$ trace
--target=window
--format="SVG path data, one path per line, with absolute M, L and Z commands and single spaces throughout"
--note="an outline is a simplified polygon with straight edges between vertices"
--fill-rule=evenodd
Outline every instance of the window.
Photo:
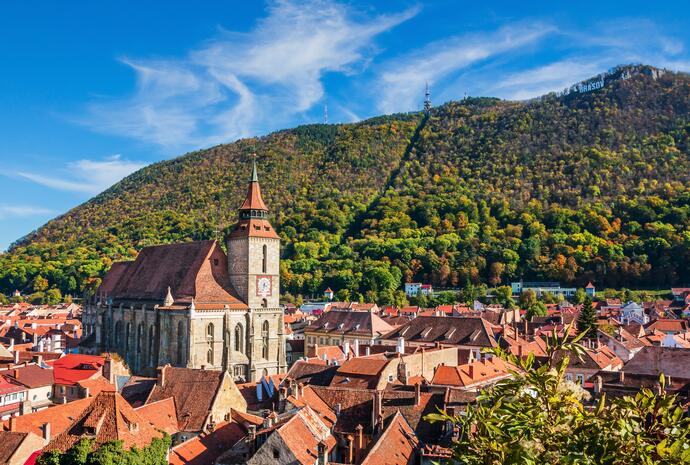
M 121 347 L 122 343 L 122 334 L 123 330 L 121 321 L 117 321 L 115 325 L 115 345 L 117 348 Z
M 238 323 L 235 328 L 234 335 L 234 348 L 236 352 L 241 352 L 243 353 L 244 342 L 243 341 L 243 330 L 242 325 Z
M 262 302 L 261 305 L 263 308 L 267 308 L 267 300 L 265 297 L 263 300 L 262 298 Z
M 140 354 L 142 349 L 143 339 L 143 325 L 141 322 L 138 326 L 137 331 L 137 335 L 136 350 L 137 354 Z
M 583 385 L 585 380 L 583 374 L 577 374 L 576 376 L 577 382 L 581 385 Z
M 152 367 L 156 365 L 155 361 L 154 346 L 154 325 L 151 325 L 149 329 L 148 340 L 148 353 L 147 353 L 149 361 L 148 366 Z
M 185 329 L 183 321 L 179 321 L 177 331 L 177 364 L 182 365 L 184 361 L 184 351 L 185 347 L 184 343 L 185 337 Z
M 219 260 L 216 258 L 213 259 L 213 264 L 214 266 L 218 266 L 219 264 Z
M 207 344 L 208 345 L 207 352 L 207 362 L 210 366 L 214 364 L 214 327 L 213 323 L 209 323 L 206 330 Z
M 264 320 L 262 327 L 262 359 L 268 359 L 269 351 L 269 324 L 268 320 Z
M 267 245 L 264 244 L 262 248 L 262 273 L 266 273 L 267 267 Z
M 388 377 L 388 382 L 393 382 L 394 378 L 392 374 L 389 374 Z
M 572 381 L 573 379 L 573 377 L 571 373 L 566 373 L 565 376 L 566 381 Z
M 274 447 L 272 451 L 273 453 L 273 457 L 274 459 L 278 459 L 280 458 L 280 454 L 279 449 L 275 448 Z

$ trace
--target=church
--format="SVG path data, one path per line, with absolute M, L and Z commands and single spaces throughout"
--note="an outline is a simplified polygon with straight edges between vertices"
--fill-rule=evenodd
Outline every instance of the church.
M 280 239 L 268 220 L 268 210 L 262 198 L 255 163 L 245 199 L 239 210 L 239 220 L 226 237 L 227 255 L 216 241 L 209 240 L 147 247 L 141 250 L 135 261 L 113 263 L 93 298 L 85 303 L 82 319 L 86 353 L 113 352 L 119 354 L 135 374 L 153 375 L 157 367 L 168 364 L 179 367 L 227 370 L 237 382 L 259 380 L 262 376 L 286 372 L 286 364 L 283 313 L 279 305 L 279 291 Z

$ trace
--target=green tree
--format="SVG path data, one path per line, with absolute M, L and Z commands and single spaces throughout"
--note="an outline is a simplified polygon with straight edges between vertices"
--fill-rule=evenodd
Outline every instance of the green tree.
M 543 302 L 537 301 L 526 309 L 526 318 L 529 320 L 536 316 L 546 316 L 548 312 L 546 306 Z
M 578 288 L 575 293 L 574 302 L 574 303 L 578 304 L 582 304 L 585 300 L 587 298 L 587 294 L 585 290 L 581 288 Z
M 526 309 L 530 308 L 537 303 L 537 299 L 536 294 L 533 290 L 529 289 L 522 292 L 519 297 L 519 304 L 521 308 Z
M 587 337 L 596 338 L 598 326 L 597 325 L 597 313 L 593 306 L 592 301 L 588 296 L 585 300 L 577 320 L 577 327 L 579 332 L 585 333 Z
M 646 388 L 634 395 L 608 401 L 604 395 L 598 398 L 593 409 L 587 408 L 585 402 L 589 400 L 589 393 L 576 383 L 564 379 L 571 356 L 580 356 L 585 349 L 578 343 L 583 333 L 572 340 L 554 335 L 548 338 L 546 363 L 539 365 L 532 354 L 525 358 L 517 357 L 500 349 L 493 349 L 487 352 L 510 363 L 516 368 L 511 379 L 503 380 L 481 392 L 476 405 L 468 407 L 462 415 L 451 416 L 444 413 L 426 415 L 426 420 L 450 422 L 458 429 L 459 435 L 452 446 L 453 463 L 468 465 L 535 464 L 568 465 L 572 464 L 601 465 L 674 464 L 690 463 L 690 421 L 677 397 L 666 393 L 663 374 L 659 381 L 659 395 Z
M 509 286 L 500 286 L 494 289 L 494 297 L 496 302 L 502 305 L 506 308 L 512 308 L 516 305 L 512 297 L 512 288 Z

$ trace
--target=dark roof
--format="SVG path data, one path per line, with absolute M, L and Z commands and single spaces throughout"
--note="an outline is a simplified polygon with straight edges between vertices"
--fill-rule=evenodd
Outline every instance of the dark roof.
M 306 385 L 326 386 L 330 384 L 339 366 L 327 365 L 324 363 L 312 363 L 302 360 L 297 360 L 292 366 L 286 375 L 285 380 L 294 380 L 298 383 L 302 383 Z
M 651 346 L 642 348 L 634 357 L 625 364 L 622 370 L 626 373 L 657 375 L 662 373 L 668 376 L 682 378 L 690 378 L 690 350 L 682 348 L 675 348 Z
M 206 303 L 225 304 L 238 308 L 247 307 L 235 295 L 229 279 L 227 257 L 215 241 L 198 241 L 193 242 L 146 247 L 142 249 L 135 261 L 127 265 L 125 269 L 115 268 L 112 272 L 119 276 L 109 293 L 112 298 L 124 300 L 148 300 L 163 303 L 169 286 L 175 301 L 190 303 L 193 297 L 197 303 Z M 108 272 L 104 280 L 110 288 L 113 279 Z
M 128 266 L 135 262 L 131 261 L 128 261 L 126 262 L 116 262 L 112 263 L 110 270 L 105 275 L 99 288 L 99 292 L 101 292 L 108 296 L 112 294 L 114 289 L 117 284 L 119 280 L 127 271 Z
M 146 403 L 156 402 L 170 397 L 174 398 L 175 402 L 180 431 L 196 432 L 203 429 L 214 400 L 223 380 L 224 372 L 211 370 L 181 368 L 166 366 L 159 369 L 164 370 L 163 385 L 156 384 L 151 391 Z
M 148 378 L 136 376 L 131 376 L 122 388 L 121 394 L 132 406 L 137 407 L 144 404 L 156 383 L 156 378 Z
M 318 319 L 307 326 L 304 331 L 334 334 L 362 335 L 369 336 L 376 336 L 384 334 L 393 328 L 375 313 L 365 311 L 337 310 L 332 310 L 322 314 Z
M 18 432 L 0 431 L 0 464 L 7 464 L 23 441 L 27 437 L 28 433 L 22 432 Z
M 421 316 L 411 320 L 406 324 L 397 328 L 385 335 L 384 339 L 393 340 L 402 337 L 409 342 L 432 343 L 439 343 L 453 345 L 461 345 L 483 347 L 496 347 L 496 342 L 490 324 L 481 318 L 473 317 L 449 317 Z

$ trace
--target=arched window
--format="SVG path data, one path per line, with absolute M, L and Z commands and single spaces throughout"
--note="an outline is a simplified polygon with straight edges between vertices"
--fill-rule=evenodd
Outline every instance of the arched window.
M 177 364 L 181 366 L 184 362 L 184 352 L 185 344 L 184 346 L 185 336 L 185 327 L 183 321 L 179 321 L 177 331 Z
M 155 367 L 156 363 L 155 361 L 154 344 L 155 329 L 153 324 L 149 327 L 148 342 L 148 354 L 147 352 L 148 357 L 149 363 L 148 362 L 149 367 Z
M 262 250 L 262 273 L 266 273 L 267 267 L 267 245 L 264 244 Z
M 234 343 L 234 347 L 236 352 L 244 352 L 243 330 L 242 325 L 238 323 L 235 328 Z
M 208 348 L 207 349 L 207 363 L 212 366 L 214 363 L 214 327 L 213 323 L 208 323 L 206 331 Z
M 142 350 L 143 340 L 143 325 L 144 324 L 140 323 L 137 328 L 137 333 L 136 350 L 137 354 L 140 354 Z
M 269 323 L 266 319 L 262 326 L 262 359 L 268 359 L 269 349 Z
M 122 345 L 123 330 L 122 326 L 123 326 L 121 321 L 117 321 L 115 325 L 115 344 L 116 348 L 120 348 Z
M 129 321 L 126 325 L 125 338 L 123 348 L 126 354 L 130 353 L 129 352 L 130 342 L 132 324 Z

